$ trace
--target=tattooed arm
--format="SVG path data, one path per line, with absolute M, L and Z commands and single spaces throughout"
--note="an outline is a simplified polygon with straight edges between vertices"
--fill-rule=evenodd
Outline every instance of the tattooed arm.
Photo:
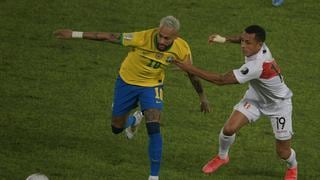
M 196 76 L 192 74 L 188 73 L 188 76 L 195 90 L 198 94 L 200 99 L 200 108 L 201 112 L 205 112 L 206 113 L 211 111 L 209 104 L 209 101 L 208 101 L 203 89 L 200 79 Z
M 206 113 L 211 111 L 211 109 L 205 93 L 201 83 L 200 78 L 190 73 L 188 73 L 188 76 L 195 90 L 199 96 L 200 102 L 200 108 L 201 112 L 202 112 Z M 187 64 L 191 64 L 192 62 L 193 61 L 189 58 L 188 58 L 185 63 Z
M 121 42 L 121 33 L 103 32 L 81 32 L 73 31 L 70 29 L 59 29 L 61 30 L 57 30 L 53 33 L 56 38 L 61 39 L 62 39 L 81 38 L 90 40 L 103 41 L 120 44 Z
M 95 40 L 100 41 L 108 41 L 108 42 L 120 44 L 121 42 L 121 33 L 102 32 L 84 32 L 83 35 L 83 39 Z

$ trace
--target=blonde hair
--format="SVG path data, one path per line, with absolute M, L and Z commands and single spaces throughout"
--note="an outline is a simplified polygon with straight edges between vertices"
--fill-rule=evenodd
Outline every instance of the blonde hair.
M 167 17 L 163 17 L 160 21 L 160 25 L 159 27 L 165 26 L 168 27 L 175 29 L 178 32 L 180 28 L 180 23 L 178 19 L 173 16 L 165 16 Z

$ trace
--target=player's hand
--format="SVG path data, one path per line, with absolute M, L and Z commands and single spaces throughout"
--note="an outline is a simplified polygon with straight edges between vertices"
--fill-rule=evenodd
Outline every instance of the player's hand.
M 212 112 L 211 111 L 211 109 L 208 101 L 206 100 L 202 101 L 200 103 L 200 111 L 206 113 Z
M 174 64 L 182 70 L 187 71 L 188 70 L 190 66 L 193 66 L 189 63 L 186 63 L 180 60 L 174 59 L 172 59 L 171 62 L 172 63 Z
M 61 39 L 68 39 L 72 38 L 72 30 L 70 29 L 58 29 L 60 30 L 56 30 L 53 34 L 56 38 Z
M 226 42 L 226 38 L 217 34 L 213 34 L 208 37 L 208 42 L 209 44 L 216 43 L 225 43 Z

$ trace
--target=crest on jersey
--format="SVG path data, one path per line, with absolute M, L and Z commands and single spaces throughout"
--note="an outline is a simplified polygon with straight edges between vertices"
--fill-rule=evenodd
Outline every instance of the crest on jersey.
M 163 53 L 156 53 L 156 57 L 157 59 L 161 59 L 163 57 Z
M 250 70 L 246 67 L 245 67 L 239 71 L 244 75 L 246 75 L 249 71 Z
M 173 56 L 169 56 L 166 60 L 166 62 L 171 63 L 174 59 L 174 57 Z
M 123 38 L 126 40 L 132 40 L 133 38 L 133 34 L 131 33 L 128 33 L 124 34 Z

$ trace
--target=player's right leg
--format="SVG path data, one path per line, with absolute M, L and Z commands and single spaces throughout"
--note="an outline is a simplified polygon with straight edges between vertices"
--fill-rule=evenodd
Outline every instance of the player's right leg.
M 127 123 L 125 125 L 125 134 L 128 139 L 132 139 L 136 133 L 141 122 L 144 116 L 142 112 L 141 111 L 137 111 L 132 114 L 134 115 L 129 116 L 127 120 Z
M 214 172 L 222 166 L 228 163 L 229 161 L 229 155 L 228 155 L 230 147 L 233 143 L 235 139 L 235 133 L 239 131 L 241 127 L 245 126 L 245 125 L 258 119 L 260 115 L 259 111 L 256 107 L 253 102 L 249 102 L 244 99 L 243 98 L 234 108 L 234 110 L 225 124 L 219 135 L 219 153 L 202 168 L 202 171 L 207 174 L 213 173 Z
M 207 174 L 213 173 L 214 172 L 219 168 L 229 162 L 229 158 L 228 154 L 230 147 L 233 143 L 235 139 L 235 133 L 243 126 L 248 123 L 248 121 L 247 117 L 242 114 L 242 113 L 238 111 L 234 111 L 231 115 L 229 119 L 224 126 L 219 135 L 219 153 L 202 168 L 202 171 Z
M 129 116 L 130 111 L 135 108 L 137 107 L 138 98 L 139 94 L 139 87 L 130 85 L 125 83 L 121 78 L 120 75 L 117 79 L 114 92 L 114 98 L 112 108 L 112 121 L 111 125 L 112 127 L 112 131 L 115 135 L 120 133 L 125 129 L 132 126 L 136 126 L 141 122 L 141 118 L 136 118 L 136 116 Z
M 113 116 L 112 119 L 112 131 L 114 134 L 118 134 L 125 130 L 125 134 L 128 139 L 132 139 L 137 131 L 138 127 L 139 126 L 141 122 L 143 117 L 143 113 L 140 111 L 136 111 L 131 115 L 129 115 L 129 113 L 124 114 L 126 115 L 118 116 Z

